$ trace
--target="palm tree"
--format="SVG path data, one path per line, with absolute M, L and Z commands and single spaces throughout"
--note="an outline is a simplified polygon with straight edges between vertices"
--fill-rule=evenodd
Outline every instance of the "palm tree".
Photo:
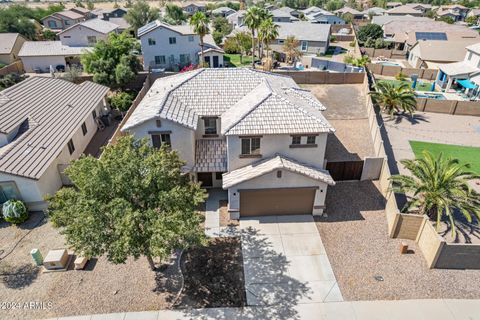
M 394 114 L 401 111 L 411 114 L 416 110 L 416 104 L 415 95 L 407 83 L 402 83 L 401 85 L 397 86 L 391 83 L 383 81 L 379 81 L 376 85 L 376 91 L 369 92 L 373 99 L 382 106 L 382 109 L 386 112 L 393 118 Z
M 255 31 L 257 30 L 261 23 L 262 10 L 258 7 L 254 6 L 249 8 L 246 12 L 244 22 L 246 26 L 250 29 L 252 38 L 252 68 L 255 68 Z
M 278 31 L 279 26 L 273 23 L 273 21 L 270 17 L 270 19 L 265 20 L 260 24 L 258 33 L 259 35 L 259 40 L 261 39 L 267 51 L 267 59 L 269 56 L 269 43 L 277 38 L 279 34 Z
M 204 57 L 204 43 L 203 38 L 204 40 L 205 35 L 209 34 L 210 30 L 209 29 L 209 18 L 202 12 L 198 11 L 191 17 L 190 21 L 190 25 L 194 28 L 194 32 L 198 34 L 200 38 L 201 56 L 201 64 L 200 62 L 201 67 L 203 67 L 205 62 Z
M 480 220 L 480 194 L 471 189 L 468 183 L 469 180 L 480 178 L 480 175 L 476 174 L 469 170 L 469 164 L 460 164 L 458 159 L 446 158 L 440 153 L 436 158 L 429 151 L 423 151 L 423 158 L 412 160 L 402 160 L 401 163 L 411 172 L 412 176 L 402 175 L 397 175 L 390 178 L 393 183 L 392 191 L 406 194 L 408 200 L 402 211 L 407 211 L 413 209 L 417 209 L 421 214 L 425 214 L 431 219 L 435 221 L 438 230 L 442 216 L 447 216 L 452 227 L 452 234 L 455 235 L 455 211 L 461 212 L 468 222 L 472 223 L 472 214 L 475 214 L 477 221 Z
M 293 36 L 288 36 L 284 43 L 283 50 L 285 52 L 287 61 L 291 61 L 294 66 L 295 63 L 297 58 L 301 57 L 303 55 L 301 51 L 298 48 L 300 44 L 300 42 Z

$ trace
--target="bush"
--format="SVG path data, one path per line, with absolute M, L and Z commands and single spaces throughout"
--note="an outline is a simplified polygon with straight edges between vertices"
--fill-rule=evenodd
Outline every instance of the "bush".
M 357 36 L 359 42 L 365 42 L 370 38 L 374 40 L 378 39 L 379 38 L 383 38 L 383 31 L 382 27 L 376 24 L 369 24 L 359 28 Z
M 374 45 L 375 49 L 381 49 L 386 47 L 387 45 L 387 44 L 382 38 L 378 38 L 377 40 L 376 38 Z
M 127 92 L 118 92 L 113 95 L 113 96 L 109 97 L 109 102 L 111 106 L 113 108 L 123 112 L 128 111 L 132 103 L 134 98 L 133 95 Z
M 356 43 L 356 40 L 353 40 L 353 41 L 349 43 L 350 48 L 351 47 L 355 47 Z
M 335 35 L 332 35 L 330 38 L 330 42 L 336 42 L 337 38 Z
M 395 75 L 395 79 L 399 81 L 405 81 L 407 77 L 407 75 L 401 72 L 400 72 Z
M 237 43 L 234 38 L 227 38 L 224 42 L 224 44 L 223 48 L 226 54 L 237 54 L 241 51 Z
M 4 216 L 5 221 L 9 222 L 13 224 L 18 224 L 22 223 L 28 219 L 28 213 L 27 209 L 25 205 L 22 201 L 18 200 L 9 200 L 3 204 L 2 210 L 3 218 Z

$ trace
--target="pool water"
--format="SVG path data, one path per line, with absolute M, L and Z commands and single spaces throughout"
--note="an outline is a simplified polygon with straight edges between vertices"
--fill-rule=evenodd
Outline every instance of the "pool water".
M 444 95 L 440 94 L 433 94 L 423 93 L 421 94 L 417 93 L 414 95 L 418 98 L 432 99 L 439 100 L 446 100 L 446 97 Z
M 400 66 L 400 65 L 396 63 L 386 62 L 382 62 L 381 64 L 385 66 Z

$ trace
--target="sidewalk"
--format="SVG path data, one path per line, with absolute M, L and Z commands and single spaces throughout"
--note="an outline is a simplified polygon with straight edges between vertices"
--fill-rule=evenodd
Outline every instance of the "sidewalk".
M 265 307 L 225 308 L 216 308 L 192 310 L 168 310 L 141 312 L 122 313 L 55 318 L 50 320 L 173 320 L 198 319 L 268 319 L 345 320 L 431 320 L 480 320 L 480 300 L 463 300 L 440 299 L 436 300 L 411 300 L 389 301 L 359 301 L 303 304 L 293 307 L 284 317 L 276 312 L 277 306 Z

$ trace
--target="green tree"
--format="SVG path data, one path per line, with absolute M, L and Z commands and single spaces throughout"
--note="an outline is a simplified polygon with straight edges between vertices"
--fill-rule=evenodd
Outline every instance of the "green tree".
M 340 0 L 329 0 L 325 5 L 326 10 L 329 11 L 334 11 L 343 8 L 344 4 L 344 2 Z
M 376 91 L 369 92 L 371 95 L 375 102 L 382 106 L 383 111 L 389 114 L 393 118 L 394 114 L 401 111 L 411 114 L 416 110 L 416 102 L 414 93 L 409 86 L 408 83 L 403 83 L 397 87 L 392 83 L 379 81 L 376 85 Z
M 476 25 L 478 20 L 479 19 L 475 16 L 468 16 L 465 20 L 465 22 L 469 24 L 470 25 Z
M 131 135 L 119 139 L 117 143 L 106 147 L 100 159 L 83 156 L 74 162 L 66 169 L 66 173 L 76 188 L 62 188 L 52 197 L 48 199 L 50 217 L 54 226 L 61 228 L 60 233 L 65 235 L 68 246 L 73 248 L 77 253 L 88 257 L 105 255 L 108 260 L 116 264 L 123 263 L 130 257 L 137 259 L 142 256 L 146 257 L 153 271 L 155 269 L 154 256 L 163 259 L 169 257 L 174 250 L 185 248 L 202 243 L 204 239 L 204 233 L 200 226 L 201 218 L 195 208 L 205 200 L 205 191 L 182 172 L 183 162 L 175 151 L 170 151 L 168 147 L 156 149 L 148 145 L 146 140 L 136 141 Z
M 137 0 L 130 8 L 125 16 L 125 20 L 135 29 L 135 32 L 141 27 L 159 18 L 159 9 L 150 7 L 145 0 Z
M 234 37 L 228 39 L 225 43 L 226 44 L 228 43 L 226 42 L 231 42 L 232 47 L 230 48 L 238 50 L 234 53 L 239 53 L 240 55 L 240 63 L 243 64 L 243 56 L 248 54 L 249 51 L 252 50 L 252 43 L 251 36 L 248 32 L 242 31 L 243 32 L 239 32 L 235 33 Z
M 86 72 L 93 74 L 93 80 L 98 83 L 112 87 L 123 86 L 134 78 L 136 73 L 141 69 L 138 59 L 132 52 L 141 50 L 137 41 L 127 33 L 118 34 L 110 33 L 106 41 L 99 40 L 91 52 L 83 54 L 81 60 Z
M 166 12 L 164 19 L 164 21 L 170 24 L 178 25 L 187 20 L 187 19 L 183 11 L 179 6 L 172 4 L 167 4 L 165 8 L 165 12 Z
M 71 67 L 67 67 L 65 71 L 61 76 L 61 78 L 74 83 L 78 80 L 82 73 L 82 72 L 81 68 L 74 66 L 69 66 Z
M 84 8 L 84 6 L 81 0 L 75 0 L 74 5 L 75 3 L 75 7 Z
M 221 44 L 223 39 L 226 35 L 230 34 L 233 28 L 226 18 L 222 17 L 217 17 L 213 19 L 212 23 L 213 31 L 212 35 L 214 39 L 216 44 L 219 45 Z
M 270 17 L 270 19 L 263 20 L 259 27 L 258 34 L 259 40 L 263 42 L 263 46 L 264 46 L 267 52 L 267 59 L 269 56 L 269 48 L 270 50 L 269 44 L 278 37 L 279 33 L 278 32 L 279 26 L 273 23 L 273 21 Z
M 34 23 L 29 19 L 33 19 L 34 15 L 32 11 L 25 7 L 17 5 L 12 6 L 7 8 L 0 8 L 0 33 L 19 33 L 28 39 L 33 40 L 36 38 L 36 31 Z
M 133 95 L 127 92 L 121 91 L 122 92 L 117 92 L 113 95 L 109 97 L 109 100 L 110 104 L 113 108 L 123 112 L 129 111 L 128 110 L 132 104 L 134 98 Z
M 376 24 L 367 24 L 367 25 L 360 27 L 360 28 L 357 35 L 359 42 L 365 43 L 363 42 L 368 41 L 366 40 L 370 38 L 374 40 L 375 40 L 379 38 L 383 38 L 383 31 L 382 27 Z
M 200 65 L 203 66 L 205 62 L 204 57 L 204 37 L 210 32 L 209 27 L 209 18 L 202 12 L 198 11 L 191 17 L 190 22 L 190 24 L 193 28 L 195 33 L 199 35 L 200 39 L 201 55 L 201 61 Z
M 92 0 L 88 0 L 86 1 L 87 7 L 87 9 L 90 10 L 94 10 L 95 6 L 93 1 Z
M 244 20 L 245 25 L 248 27 L 251 32 L 252 46 L 252 68 L 255 68 L 255 45 L 256 31 L 260 25 L 262 21 L 262 10 L 258 7 L 254 6 L 247 9 Z
M 469 170 L 469 164 L 460 164 L 458 159 L 446 158 L 441 153 L 436 157 L 427 151 L 423 151 L 422 158 L 413 160 L 400 160 L 404 167 L 410 171 L 411 175 L 398 175 L 390 177 L 393 183 L 392 191 L 406 194 L 408 200 L 402 211 L 418 210 L 420 214 L 425 214 L 436 223 L 437 230 L 443 215 L 449 219 L 452 229 L 452 234 L 455 235 L 455 211 L 461 212 L 468 222 L 472 223 L 472 215 L 475 215 L 477 221 L 480 220 L 480 194 L 471 189 L 468 183 L 471 180 L 480 178 L 480 176 Z
M 57 38 L 57 34 L 54 32 L 48 29 L 43 29 L 42 34 L 42 39 L 45 40 L 56 40 Z
M 303 55 L 301 51 L 299 49 L 300 42 L 293 36 L 288 36 L 284 43 L 283 47 L 283 51 L 285 52 L 287 60 L 288 61 L 292 63 L 292 65 L 294 65 L 297 59 L 301 57 Z
M 455 21 L 452 17 L 448 16 L 443 16 L 439 18 L 438 21 L 442 21 L 449 24 L 453 24 Z

